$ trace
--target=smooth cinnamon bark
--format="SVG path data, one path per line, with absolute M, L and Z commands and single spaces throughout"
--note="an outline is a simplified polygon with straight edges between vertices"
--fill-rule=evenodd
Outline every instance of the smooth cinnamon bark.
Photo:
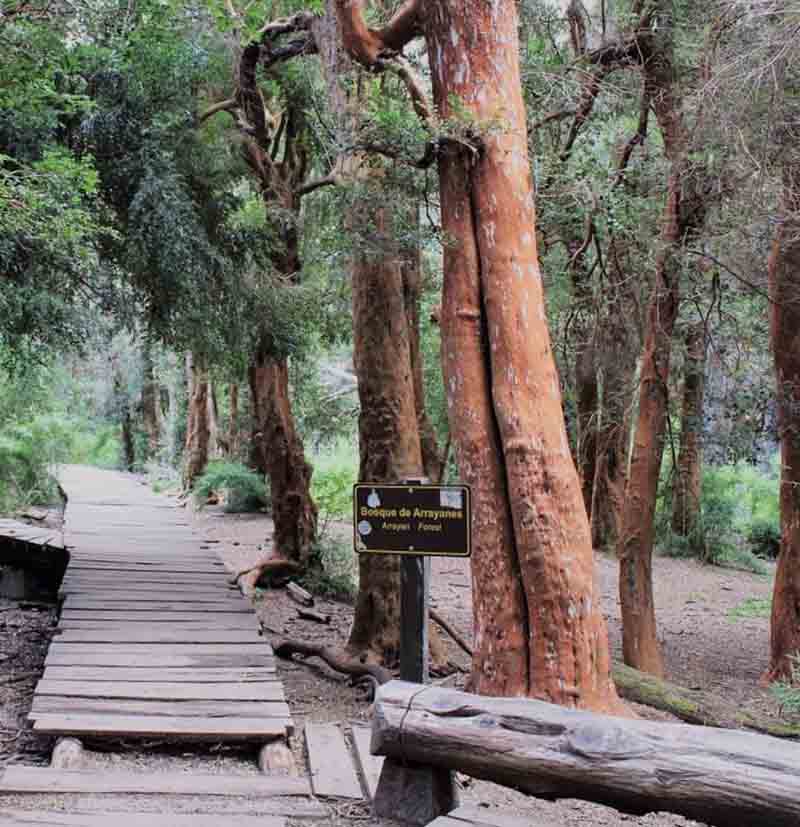
M 445 247 L 445 291 L 442 316 L 444 369 L 451 425 L 462 475 L 473 487 L 475 502 L 473 578 L 476 607 L 475 689 L 492 694 L 530 695 L 566 705 L 621 711 L 611 679 L 607 635 L 594 582 L 591 540 L 578 478 L 568 447 L 559 386 L 547 328 L 535 240 L 535 216 L 528 158 L 525 114 L 519 78 L 516 3 L 506 0 L 479 5 L 461 0 L 440 0 L 427 4 L 424 25 L 433 78 L 435 104 L 442 118 L 450 116 L 455 101 L 479 123 L 496 122 L 497 101 L 503 101 L 503 129 L 486 134 L 477 154 L 455 145 L 443 152 L 439 164 L 444 234 L 457 242 Z
M 791 676 L 794 657 L 800 652 L 800 164 L 787 164 L 784 173 L 782 206 L 769 263 L 770 292 L 772 300 L 771 337 L 776 376 L 776 395 L 781 454 L 780 506 L 781 514 L 781 542 L 774 587 L 771 622 L 770 663 L 765 679 L 771 681 Z
M 418 423 L 410 331 L 406 308 L 403 257 L 390 236 L 391 214 L 386 207 L 377 210 L 365 201 L 352 209 L 350 217 L 354 229 L 368 227 L 382 243 L 383 250 L 358 250 L 354 256 L 352 270 L 354 361 L 360 404 L 359 427 L 360 464 L 359 480 L 373 482 L 395 482 L 424 475 Z M 400 636 L 400 559 L 392 555 L 359 555 L 359 586 L 348 649 L 353 652 L 366 653 L 370 660 L 392 667 L 398 663 Z
M 249 377 L 255 429 L 255 449 L 259 459 L 258 465 L 265 470 L 270 486 L 274 532 L 274 544 L 276 555 L 297 563 L 305 568 L 309 565 L 317 526 L 317 510 L 309 494 L 312 469 L 305 459 L 303 445 L 296 429 L 291 409 L 287 360 L 271 357 L 266 347 L 257 351 L 249 370 Z

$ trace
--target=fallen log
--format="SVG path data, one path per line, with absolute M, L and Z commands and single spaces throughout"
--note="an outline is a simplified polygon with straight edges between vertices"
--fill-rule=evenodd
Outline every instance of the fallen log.
M 287 593 L 292 600 L 301 605 L 310 608 L 314 606 L 314 598 L 308 591 L 292 581 L 291 581 L 286 584 L 286 589 Z
M 667 810 L 720 827 L 741 827 L 746 824 L 768 824 L 772 827 L 796 827 L 800 822 L 800 747 L 787 741 L 753 733 L 638 720 L 619 719 L 560 707 L 534 700 L 488 698 L 451 690 L 393 681 L 379 688 L 375 701 L 372 746 L 373 754 L 455 770 L 548 799 L 579 798 L 607 805 L 635 814 Z
M 800 738 L 800 725 L 782 722 L 753 712 L 744 711 L 738 706 L 713 693 L 688 689 L 639 671 L 620 663 L 614 663 L 612 673 L 618 692 L 624 699 L 667 712 L 688 723 L 721 728 L 739 729 L 743 728 L 780 738 Z
M 371 677 L 376 684 L 381 684 L 391 680 L 391 672 L 380 665 L 362 662 L 349 657 L 333 649 L 326 647 L 294 640 L 283 640 L 272 647 L 277 658 L 290 659 L 294 655 L 298 655 L 304 658 L 311 657 L 318 657 L 334 670 L 355 678 Z

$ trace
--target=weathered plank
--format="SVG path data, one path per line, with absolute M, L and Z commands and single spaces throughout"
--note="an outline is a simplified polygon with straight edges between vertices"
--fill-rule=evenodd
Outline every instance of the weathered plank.
M 368 726 L 352 725 L 352 733 L 355 757 L 370 799 L 374 797 L 385 758 L 372 755 L 370 750 L 371 730 Z
M 285 827 L 286 819 L 281 816 L 258 816 L 215 814 L 128 813 L 121 812 L 103 813 L 4 810 L 0 818 L 0 827 L 108 827 L 112 824 L 116 827 Z
M 50 654 L 61 654 L 91 652 L 98 654 L 121 653 L 132 655 L 153 653 L 166 654 L 177 654 L 223 656 L 246 654 L 269 656 L 273 654 L 269 644 L 255 636 L 254 639 L 246 642 L 240 643 L 235 647 L 212 643 L 165 643 L 155 647 L 146 643 L 99 643 L 61 642 L 56 638 L 50 647 Z
M 32 729 L 42 734 L 55 735 L 67 734 L 81 738 L 109 737 L 118 738 L 154 738 L 184 741 L 233 742 L 237 743 L 256 742 L 283 737 L 292 731 L 293 726 L 290 718 L 247 718 L 243 717 L 214 719 L 204 717 L 83 715 L 77 712 L 37 716 Z
M 797 771 L 800 747 L 795 743 L 752 733 L 640 720 L 626 720 L 568 709 L 533 700 L 488 698 L 451 690 L 393 681 L 380 687 L 376 697 L 372 745 L 377 753 L 401 760 L 451 769 L 548 798 L 581 798 L 635 813 L 668 810 L 719 827 L 737 827 L 750 823 L 768 824 L 772 827 L 796 827 L 800 822 L 800 775 Z
M 203 669 L 198 667 L 184 668 L 164 668 L 88 667 L 73 666 L 69 667 L 47 667 L 43 677 L 47 680 L 90 681 L 151 682 L 166 681 L 171 683 L 178 682 L 203 683 L 235 683 L 273 681 L 277 679 L 277 672 L 273 666 L 242 668 L 211 668 Z
M 232 596 L 236 596 L 240 593 L 232 587 L 225 585 L 201 585 L 163 582 L 155 583 L 126 582 L 106 583 L 88 580 L 77 581 L 73 579 L 61 583 L 60 594 L 65 595 L 84 593 L 101 593 L 108 596 L 118 595 L 127 599 L 132 599 L 135 594 L 144 594 L 154 596 L 158 599 L 166 599 L 174 597 L 185 597 L 224 598 Z
M 193 600 L 189 598 L 178 600 L 166 600 L 147 598 L 138 598 L 133 597 L 129 600 L 116 600 L 105 597 L 77 596 L 68 596 L 65 601 L 64 606 L 70 610 L 91 611 L 118 611 L 124 606 L 127 612 L 180 612 L 193 611 L 252 614 L 252 608 L 241 598 L 231 598 L 207 600 Z
M 180 653 L 165 651 L 165 647 L 158 647 L 159 651 L 148 653 L 132 653 L 121 648 L 106 652 L 84 651 L 88 648 L 84 646 L 69 646 L 62 652 L 49 652 L 45 661 L 46 667 L 65 666 L 102 666 L 158 668 L 246 668 L 263 666 L 272 662 L 270 658 L 266 657 L 255 647 L 247 646 L 248 652 L 236 651 L 224 654 L 191 653 L 191 651 Z
M 65 596 L 66 604 L 71 609 L 115 609 L 125 604 L 130 612 L 154 610 L 185 612 L 187 604 L 197 606 L 204 611 L 206 607 L 228 612 L 240 611 L 249 613 L 253 611 L 252 607 L 245 603 L 244 598 L 233 593 L 223 596 L 210 597 L 205 595 L 175 594 L 157 596 L 157 595 L 134 592 L 130 594 L 105 592 L 101 595 L 70 594 Z
M 158 611 L 129 611 L 126 607 L 115 610 L 95 610 L 63 609 L 60 618 L 60 626 L 67 622 L 71 623 L 86 622 L 101 623 L 101 622 L 125 624 L 130 623 L 163 623 L 170 626 L 179 623 L 204 623 L 210 627 L 226 621 L 249 625 L 254 628 L 258 628 L 258 621 L 252 611 L 223 611 L 194 609 L 174 612 Z
M 97 698 L 54 696 L 35 696 L 28 718 L 32 720 L 42 716 L 63 713 L 78 713 L 84 715 L 130 715 L 208 718 L 212 719 L 236 717 L 245 718 L 277 718 L 288 719 L 290 715 L 288 705 L 282 701 L 204 701 L 200 700 L 182 701 L 136 700 L 113 698 Z
M 305 731 L 312 787 L 315 795 L 362 799 L 363 793 L 353 766 L 352 760 L 341 730 L 334 725 L 308 723 L 305 727 Z
M 220 644 L 249 644 L 255 642 L 260 642 L 257 630 L 223 629 L 208 630 L 191 628 L 146 626 L 142 628 L 133 624 L 129 627 L 121 629 L 100 628 L 96 629 L 81 629 L 67 628 L 59 633 L 56 640 L 62 644 L 117 643 L 132 644 L 139 643 L 160 644 L 164 643 L 181 644 L 207 643 Z
M 36 685 L 35 696 L 54 695 L 68 697 L 145 699 L 160 700 L 223 700 L 278 701 L 285 700 L 282 685 L 278 682 L 231 684 L 144 682 L 118 683 L 111 681 L 99 681 L 83 684 L 73 681 L 56 681 L 43 679 Z
M 142 773 L 127 771 L 91 771 L 59 770 L 43 767 L 8 766 L 0 781 L 0 792 L 9 793 L 18 792 L 77 793 L 117 795 L 124 794 L 243 796 L 255 798 L 279 796 L 307 796 L 311 792 L 307 779 L 284 777 L 271 778 L 263 775 L 241 776 L 170 772 Z
M 258 636 L 259 628 L 254 616 L 240 615 L 233 615 L 232 618 L 206 615 L 185 619 L 177 618 L 172 621 L 165 615 L 155 619 L 143 613 L 133 613 L 127 620 L 92 619 L 61 617 L 58 626 L 59 630 L 101 630 L 109 632 L 122 632 L 128 630 L 134 631 L 165 627 L 174 631 L 180 630 L 185 633 L 192 629 L 199 631 L 210 629 L 217 631 L 239 631 Z

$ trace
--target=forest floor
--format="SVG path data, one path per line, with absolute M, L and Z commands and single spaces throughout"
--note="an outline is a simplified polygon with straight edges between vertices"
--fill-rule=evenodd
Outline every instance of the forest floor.
M 767 576 L 736 570 L 706 566 L 694 561 L 657 556 L 654 562 L 655 598 L 668 679 L 685 687 L 715 692 L 739 707 L 777 716 L 778 708 L 770 693 L 758 684 L 767 664 L 769 637 L 769 607 L 773 568 Z M 614 827 L 636 825 L 652 827 L 676 827 L 695 823 L 667 813 L 635 818 L 610 808 L 574 800 L 553 803 L 538 800 L 487 782 L 474 781 L 461 791 L 462 801 L 530 815 L 538 823 L 569 827 Z M 305 663 L 279 661 L 279 668 L 298 732 L 305 722 L 345 722 L 369 719 L 369 704 L 346 679 L 315 659 Z M 284 590 L 259 590 L 255 600 L 259 618 L 275 639 L 292 638 L 334 647 L 345 644 L 353 614 L 351 605 L 317 597 L 315 610 L 332 617 L 328 626 L 298 618 L 297 607 Z M 216 540 L 219 554 L 231 570 L 240 571 L 268 552 L 271 523 L 265 515 L 225 513 L 215 505 L 194 513 L 195 528 L 208 539 Z M 468 560 L 433 558 L 431 604 L 470 641 L 472 624 L 471 586 Z M 597 572 L 614 658 L 621 659 L 621 626 L 617 587 L 617 563 L 611 555 L 597 555 Z M 353 530 L 347 522 L 327 525 L 328 539 L 348 546 Z M 449 659 L 467 669 L 469 658 L 446 637 Z M 671 716 L 637 705 L 634 711 L 644 717 L 671 721 Z M 362 820 L 367 811 L 351 810 L 351 815 L 360 815 L 358 824 L 380 827 L 391 823 L 375 819 Z M 463 673 L 448 685 L 462 686 L 465 677 Z M 334 824 L 352 823 L 344 816 Z
M 704 566 L 692 561 L 656 557 L 654 569 L 657 609 L 669 680 L 687 687 L 713 691 L 742 707 L 769 714 L 778 712 L 771 695 L 757 684 L 767 662 L 771 577 Z M 55 618 L 55 610 L 43 605 L 0 600 L 0 769 L 6 763 L 47 763 L 49 744 L 23 727 L 38 672 L 41 668 Z M 503 809 L 530 818 L 532 823 L 568 827 L 684 827 L 695 823 L 667 813 L 634 818 L 610 808 L 575 800 L 544 802 L 487 782 L 471 781 L 460 791 L 462 802 Z M 317 661 L 277 661 L 298 733 L 306 721 L 346 723 L 369 720 L 369 701 L 343 677 Z M 272 522 L 264 514 L 228 515 L 215 506 L 191 513 L 192 527 L 200 542 L 210 540 L 230 570 L 240 571 L 267 554 Z M 280 590 L 259 590 L 254 602 L 261 622 L 274 639 L 293 638 L 336 647 L 345 643 L 352 618 L 352 606 L 317 596 L 315 609 L 332 617 L 328 626 L 299 619 L 296 605 Z M 468 640 L 471 635 L 471 589 L 468 560 L 433 559 L 432 603 Z M 92 758 L 101 768 L 113 759 L 151 772 L 177 762 L 214 771 L 255 772 L 226 755 L 173 757 L 137 750 L 117 757 L 98 754 Z M 597 555 L 597 569 L 615 657 L 620 656 L 620 625 L 615 562 L 611 556 Z M 372 818 L 367 804 L 349 803 L 331 807 L 330 827 L 390 827 L 394 822 Z M 343 561 L 348 559 L 351 528 L 346 523 L 327 525 L 328 540 L 340 541 Z M 447 657 L 467 670 L 468 658 L 446 637 Z M 668 720 L 666 715 L 638 706 L 635 712 L 644 716 Z M 302 737 L 294 738 L 299 766 L 305 766 Z M 448 685 L 462 686 L 465 673 L 457 673 Z M 58 800 L 42 800 L 41 807 L 59 806 Z

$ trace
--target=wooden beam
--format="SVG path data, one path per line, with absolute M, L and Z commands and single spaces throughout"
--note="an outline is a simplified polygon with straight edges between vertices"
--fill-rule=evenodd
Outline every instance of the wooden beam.
M 772 827 L 796 827 L 800 822 L 800 747 L 792 742 L 752 733 L 637 720 L 626 720 L 568 709 L 533 700 L 488 698 L 451 690 L 394 681 L 379 688 L 376 699 L 372 746 L 376 754 L 455 770 L 547 798 L 580 798 L 634 813 L 670 811 L 720 827 L 739 827 L 747 823 L 768 824 Z

